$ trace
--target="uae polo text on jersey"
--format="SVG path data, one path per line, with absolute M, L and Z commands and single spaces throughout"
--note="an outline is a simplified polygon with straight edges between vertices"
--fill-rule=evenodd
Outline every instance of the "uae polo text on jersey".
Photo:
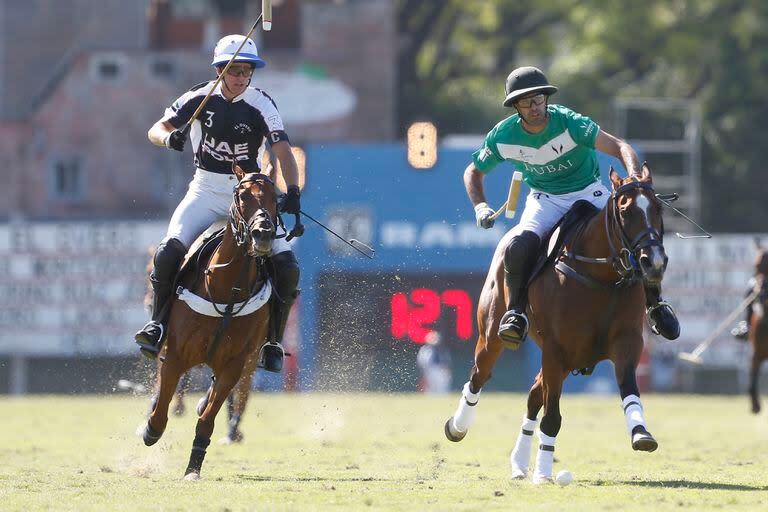
M 220 83 L 193 124 L 190 134 L 194 152 L 195 164 L 199 169 L 222 174 L 230 174 L 232 170 L 232 162 L 237 161 L 247 173 L 260 171 L 265 139 L 270 145 L 283 140 L 288 141 L 281 116 L 272 98 L 260 89 L 250 87 L 230 102 L 222 95 Z M 181 96 L 165 111 L 163 119 L 178 129 L 187 123 L 215 83 L 211 81 L 197 85 Z
M 600 128 L 593 120 L 561 105 L 552 104 L 547 106 L 548 120 L 546 128 L 540 133 L 529 133 L 523 127 L 519 114 L 508 117 L 497 124 L 486 136 L 483 146 L 472 155 L 475 167 L 484 174 L 489 172 L 497 165 L 506 160 L 510 161 L 522 172 L 524 181 L 533 189 L 552 194 L 563 194 L 582 190 L 599 179 L 599 169 L 596 156 L 595 145 Z

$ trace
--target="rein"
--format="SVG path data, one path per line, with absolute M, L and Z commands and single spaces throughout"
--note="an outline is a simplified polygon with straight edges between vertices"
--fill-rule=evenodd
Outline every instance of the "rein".
M 243 291 L 243 285 L 255 260 L 260 269 L 266 268 L 262 263 L 266 256 L 253 257 L 245 250 L 245 259 L 240 267 L 238 277 L 231 289 L 230 297 L 225 308 L 221 311 L 212 298 L 208 279 L 204 279 L 204 283 L 207 299 L 212 304 L 214 309 L 221 317 L 214 334 L 208 346 L 206 357 L 206 362 L 210 365 L 223 335 L 233 317 L 245 307 L 247 301 L 243 301 L 238 311 L 233 310 L 237 297 Z M 229 223 L 237 248 L 251 243 L 252 237 L 250 227 L 254 223 L 267 218 L 274 229 L 274 224 L 268 217 L 268 213 L 264 208 L 259 209 L 249 222 L 245 218 L 240 211 L 241 205 L 237 190 L 244 184 L 260 182 L 269 183 L 274 187 L 274 183 L 268 176 L 258 173 L 252 173 L 243 177 L 233 193 L 234 197 L 230 208 Z M 249 292 L 249 297 L 254 295 L 256 291 L 256 285 L 261 281 L 257 278 Z M 230 265 L 234 259 L 227 263 L 215 266 L 220 268 Z M 209 274 L 210 267 L 204 273 Z M 276 238 L 274 233 L 275 229 L 271 237 Z

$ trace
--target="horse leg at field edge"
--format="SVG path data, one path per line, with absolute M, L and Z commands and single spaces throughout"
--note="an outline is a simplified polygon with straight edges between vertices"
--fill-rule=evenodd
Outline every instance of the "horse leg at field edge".
M 230 395 L 231 404 L 228 404 L 228 434 L 219 440 L 219 444 L 229 444 L 243 441 L 244 437 L 239 428 L 247 403 L 250 393 L 253 377 L 255 373 L 258 362 L 258 354 L 255 353 L 250 355 L 242 371 L 241 377 Z
M 475 349 L 474 364 L 471 370 L 470 379 L 464 386 L 460 400 L 454 415 L 446 421 L 444 430 L 447 438 L 455 442 L 461 441 L 465 436 L 469 428 L 474 422 L 476 414 L 476 407 L 482 387 L 491 378 L 493 366 L 505 348 L 498 334 L 500 318 L 506 310 L 506 305 L 503 265 L 498 264 L 503 261 L 505 241 L 509 236 L 509 232 L 497 246 L 491 267 L 483 287 L 480 297 L 477 310 L 478 338 Z M 505 292 L 500 294 L 495 291 L 500 289 Z
M 463 439 L 476 416 L 476 406 L 479 399 L 479 393 L 482 387 L 491 376 L 491 372 L 504 347 L 497 334 L 499 321 L 492 321 L 490 326 L 486 325 L 486 316 L 480 313 L 484 306 L 494 312 L 499 311 L 506 312 L 506 299 L 502 304 L 494 296 L 493 290 L 500 285 L 504 290 L 503 269 L 501 275 L 497 275 L 492 278 L 491 272 L 487 277 L 481 297 L 477 318 L 479 329 L 479 335 L 475 350 L 475 363 L 471 371 L 470 381 L 465 385 L 456 412 L 445 424 L 445 434 L 449 440 L 457 442 Z M 495 220 L 503 211 L 508 219 L 514 217 L 517 207 L 522 181 L 522 173 L 514 171 L 508 194 L 508 199 L 492 216 Z M 490 318 L 495 319 L 498 315 L 492 314 Z

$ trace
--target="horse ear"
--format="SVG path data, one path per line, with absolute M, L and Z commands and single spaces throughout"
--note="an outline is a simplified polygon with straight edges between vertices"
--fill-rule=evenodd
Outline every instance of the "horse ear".
M 644 181 L 652 182 L 652 178 L 651 171 L 649 167 L 645 161 L 644 161 L 642 165 L 642 170 L 641 179 Z
M 234 160 L 232 163 L 232 172 L 237 176 L 238 180 L 242 180 L 246 173 L 243 170 Z
M 614 190 L 618 189 L 621 185 L 621 179 L 619 175 L 615 170 L 611 164 L 609 172 L 609 177 L 612 183 L 613 189 Z

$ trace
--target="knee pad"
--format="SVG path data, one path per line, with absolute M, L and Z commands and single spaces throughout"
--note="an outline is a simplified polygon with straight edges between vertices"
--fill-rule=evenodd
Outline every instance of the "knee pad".
M 164 282 L 173 279 L 185 255 L 187 250 L 183 243 L 174 237 L 161 242 L 156 251 L 154 257 L 154 268 L 152 272 L 152 280 Z
M 291 304 L 295 301 L 297 295 L 297 290 L 300 274 L 299 265 L 294 253 L 289 250 L 273 255 L 271 258 L 273 265 L 275 286 L 277 294 L 284 303 Z
M 535 263 L 540 247 L 541 241 L 538 235 L 532 231 L 525 231 L 512 238 L 505 249 L 504 260 L 505 270 L 510 273 L 519 273 Z

